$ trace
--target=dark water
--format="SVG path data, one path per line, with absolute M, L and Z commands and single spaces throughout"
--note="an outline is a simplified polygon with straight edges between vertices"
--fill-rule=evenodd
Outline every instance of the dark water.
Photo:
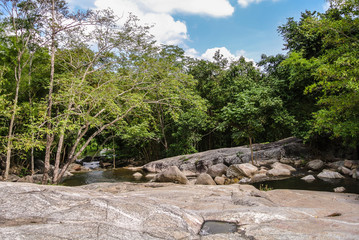
M 235 223 L 216 221 L 205 221 L 202 226 L 200 233 L 200 235 L 204 236 L 206 235 L 224 233 L 232 233 L 237 232 L 237 226 Z
M 134 171 L 129 170 L 125 168 L 119 168 L 114 170 L 100 171 L 93 171 L 82 173 L 76 173 L 72 176 L 65 179 L 62 183 L 62 185 L 69 186 L 77 186 L 89 184 L 93 183 L 104 182 L 145 182 L 150 181 L 144 177 L 137 179 L 133 177 Z
M 305 190 L 326 191 L 333 192 L 335 187 L 345 187 L 347 193 L 355 193 L 359 194 L 359 181 L 351 178 L 329 180 L 325 181 L 317 178 L 315 181 L 309 183 L 305 181 L 300 179 L 302 176 L 298 177 L 294 177 L 282 180 L 276 180 L 254 183 L 252 185 L 259 189 L 262 184 L 263 188 L 267 187 L 273 189 L 294 189 Z M 70 177 L 65 179 L 62 184 L 66 186 L 77 186 L 100 182 L 147 182 L 150 180 L 144 177 L 137 179 L 132 176 L 135 172 L 125 168 L 119 168 L 114 170 L 100 171 L 93 171 L 82 173 L 77 173 Z
M 359 181 L 351 178 L 339 179 L 331 179 L 325 180 L 317 179 L 312 182 L 307 182 L 300 179 L 302 177 L 293 177 L 288 179 L 280 180 L 276 180 L 254 183 L 252 185 L 259 189 L 262 184 L 262 187 L 266 187 L 273 189 L 289 189 L 306 190 L 323 191 L 334 192 L 333 188 L 340 187 L 345 187 L 347 193 L 355 193 L 359 194 Z

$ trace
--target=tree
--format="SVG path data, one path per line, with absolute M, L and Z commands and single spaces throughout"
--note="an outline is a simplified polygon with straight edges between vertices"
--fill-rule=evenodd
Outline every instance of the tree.
M 258 71 L 250 63 L 246 63 L 244 59 L 241 59 L 240 61 L 231 66 L 231 70 L 229 72 L 230 76 L 234 77 L 229 84 L 238 91 L 227 92 L 227 88 L 222 89 L 229 95 L 227 99 L 231 99 L 221 110 L 221 118 L 222 116 L 224 126 L 229 126 L 234 128 L 233 137 L 238 140 L 239 139 L 245 137 L 249 140 L 251 151 L 251 156 L 252 164 L 254 164 L 253 157 L 253 149 L 252 147 L 253 139 L 259 139 L 262 132 L 270 133 L 279 129 L 290 128 L 294 122 L 294 120 L 283 107 L 282 100 L 274 94 L 274 90 L 268 87 L 260 81 Z

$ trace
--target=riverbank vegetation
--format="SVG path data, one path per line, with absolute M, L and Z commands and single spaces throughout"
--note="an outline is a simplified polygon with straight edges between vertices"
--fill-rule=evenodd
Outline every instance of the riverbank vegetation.
M 247 62 L 242 58 L 236 60 L 226 59 L 218 51 L 211 61 L 188 58 L 182 49 L 176 46 L 158 45 L 149 33 L 149 27 L 139 25 L 136 17 L 132 16 L 120 27 L 111 10 L 101 11 L 71 12 L 63 0 L 1 0 L 0 45 L 0 166 L 5 180 L 11 172 L 20 171 L 35 174 L 35 162 L 39 159 L 44 161 L 43 182 L 59 182 L 68 166 L 80 157 L 103 148 L 113 149 L 117 159 L 133 159 L 142 163 L 166 157 L 223 147 L 272 141 L 295 135 L 316 146 L 340 145 L 343 149 L 356 149 L 359 138 L 359 17 L 359 0 L 329 0 L 330 6 L 326 13 L 304 12 L 299 20 L 289 18 L 286 24 L 279 26 L 278 31 L 283 37 L 288 54 L 272 56 L 263 55 L 258 63 Z M 53 174 L 49 177 L 50 165 L 54 165 Z

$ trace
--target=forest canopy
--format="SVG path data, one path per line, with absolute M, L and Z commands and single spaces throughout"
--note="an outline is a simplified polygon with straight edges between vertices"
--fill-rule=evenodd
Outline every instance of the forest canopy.
M 324 13 L 305 11 L 298 20 L 288 18 L 287 23 L 277 28 L 283 39 L 287 55 L 263 56 L 258 63 L 248 62 L 243 58 L 232 60 L 226 59 L 218 50 L 211 61 L 189 58 L 179 46 L 161 45 L 156 42 L 146 26 L 141 26 L 136 16 L 131 15 L 123 25 L 117 25 L 118 17 L 110 10 L 72 12 L 64 0 L 1 0 L 0 44 L 0 168 L 5 180 L 11 172 L 22 171 L 26 174 L 35 174 L 35 161 L 40 160 L 44 162 L 44 182 L 59 182 L 69 165 L 77 159 L 105 148 L 112 148 L 117 159 L 134 159 L 138 164 L 166 157 L 243 144 L 274 141 L 291 136 L 297 136 L 312 144 L 339 142 L 346 148 L 356 148 L 359 138 L 359 17 L 359 0 L 329 0 L 330 8 Z

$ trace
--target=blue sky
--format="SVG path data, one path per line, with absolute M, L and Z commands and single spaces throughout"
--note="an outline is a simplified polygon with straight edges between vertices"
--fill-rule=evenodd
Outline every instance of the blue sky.
M 140 17 L 142 24 L 154 24 L 152 32 L 159 43 L 180 45 L 189 55 L 200 58 L 211 59 L 215 50 L 220 49 L 222 54 L 230 58 L 242 56 L 255 61 L 260 60 L 261 54 L 274 55 L 278 53 L 283 53 L 283 41 L 277 30 L 278 26 L 285 24 L 289 16 L 299 20 L 300 14 L 306 10 L 324 12 L 327 5 L 326 0 L 70 0 L 70 5 L 75 8 L 88 8 L 97 9 L 111 7 L 117 15 L 126 16 L 129 11 Z

